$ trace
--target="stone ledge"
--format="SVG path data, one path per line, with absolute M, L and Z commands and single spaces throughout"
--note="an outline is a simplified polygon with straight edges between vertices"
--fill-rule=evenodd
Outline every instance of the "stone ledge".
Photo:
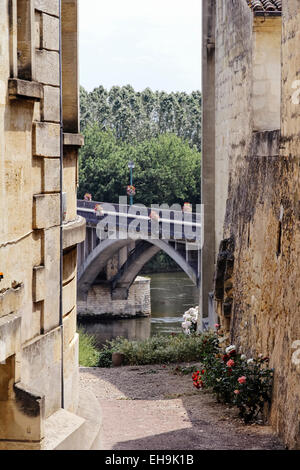
M 82 134 L 66 133 L 64 133 L 63 136 L 63 144 L 64 146 L 81 147 L 84 145 L 84 138 Z
M 77 415 L 86 420 L 83 427 L 82 439 L 80 445 L 80 450 L 103 450 L 101 445 L 102 417 L 102 410 L 100 405 L 94 393 L 81 387 L 79 393 L 79 404 L 77 412 Z M 86 370 L 86 369 L 80 367 L 79 371 Z
M 74 246 L 84 241 L 86 236 L 86 222 L 84 218 L 79 215 L 76 220 L 63 225 L 63 248 L 64 250 L 72 246 Z
M 76 414 L 60 409 L 45 421 L 45 438 L 42 444 L 42 450 L 102 450 L 100 441 L 102 428 L 102 411 L 99 403 L 95 395 L 90 391 L 80 389 L 79 406 Z
M 17 315 L 13 313 L 1 318 L 0 319 L 0 363 L 4 361 L 9 357 L 14 355 L 20 350 L 21 336 L 21 315 Z
M 45 439 L 43 443 L 43 450 L 79 450 L 82 438 L 82 428 L 85 422 L 84 418 L 78 416 L 63 409 L 60 409 L 48 418 L 45 422 Z
M 4 293 L 0 294 L 0 318 L 7 315 L 11 314 L 13 312 L 17 312 L 20 308 L 23 300 L 24 288 L 23 284 L 21 284 L 18 288 L 14 289 L 14 288 L 7 289 Z
M 16 79 L 8 79 L 8 90 L 10 99 L 23 99 L 35 101 L 40 101 L 43 97 L 43 87 L 40 83 L 31 81 Z

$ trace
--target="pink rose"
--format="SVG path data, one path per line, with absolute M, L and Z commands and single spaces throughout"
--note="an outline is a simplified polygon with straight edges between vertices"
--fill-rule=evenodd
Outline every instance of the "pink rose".
M 241 393 L 240 392 L 239 390 L 235 390 L 234 393 L 235 394 L 237 395 Z
M 239 378 L 238 381 L 240 384 L 245 384 L 246 382 L 246 378 L 247 377 L 243 376 Z
M 226 363 L 227 367 L 231 368 L 232 367 L 236 364 L 235 363 L 231 358 L 227 363 L 227 365 Z

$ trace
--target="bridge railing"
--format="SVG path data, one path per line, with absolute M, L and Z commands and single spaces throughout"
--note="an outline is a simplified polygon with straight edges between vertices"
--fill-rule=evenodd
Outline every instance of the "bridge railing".
M 130 236 L 131 223 L 135 221 L 139 223 L 139 227 L 134 226 L 134 234 L 138 232 L 160 238 L 179 240 L 183 240 L 200 243 L 201 239 L 201 214 L 197 213 L 187 212 L 183 210 L 179 211 L 161 208 L 147 208 L 143 206 L 136 205 L 132 206 L 98 202 L 78 200 L 77 203 L 78 213 L 86 218 L 88 225 L 96 226 L 100 223 L 104 227 L 106 219 L 113 218 L 118 231 L 127 231 Z M 97 213 L 94 208 L 98 205 L 101 211 Z

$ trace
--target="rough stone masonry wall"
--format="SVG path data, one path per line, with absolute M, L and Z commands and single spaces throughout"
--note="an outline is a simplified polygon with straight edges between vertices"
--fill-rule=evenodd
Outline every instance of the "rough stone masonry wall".
M 112 300 L 111 295 L 111 289 L 110 285 L 98 284 L 93 285 L 89 291 L 88 296 L 86 301 L 78 301 L 78 312 L 83 321 L 86 315 L 94 317 L 99 316 L 112 318 L 117 317 L 129 318 L 139 315 L 151 315 L 151 309 L 150 284 L 150 279 L 138 276 L 130 288 L 128 298 L 127 300 Z
M 270 356 L 270 364 L 275 370 L 274 394 L 270 418 L 273 426 L 290 448 L 300 448 L 300 369 L 297 365 L 297 343 L 300 339 L 300 215 L 299 207 L 300 173 L 299 167 L 300 145 L 300 104 L 293 104 L 292 96 L 295 91 L 295 80 L 299 80 L 300 70 L 299 30 L 300 20 L 300 8 L 298 0 L 286 0 L 283 4 L 281 136 L 279 131 L 255 133 L 243 153 L 243 165 L 236 165 L 235 170 L 230 172 L 230 178 L 224 237 L 234 239 L 233 306 L 230 325 L 231 329 L 231 340 L 239 346 L 241 350 L 250 356 L 261 353 Z

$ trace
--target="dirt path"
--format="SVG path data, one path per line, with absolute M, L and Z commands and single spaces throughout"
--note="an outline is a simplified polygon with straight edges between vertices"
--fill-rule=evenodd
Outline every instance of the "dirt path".
M 223 450 L 232 449 L 251 450 L 265 449 L 283 449 L 269 427 L 256 425 L 246 426 L 239 420 L 235 409 L 229 409 L 215 402 L 214 397 L 207 393 L 197 391 L 193 388 L 190 376 L 184 376 L 174 375 L 174 366 L 144 366 L 107 369 L 81 368 L 80 373 L 81 386 L 92 390 L 99 400 L 103 414 L 102 446 L 104 450 L 173 450 L 216 449 Z

